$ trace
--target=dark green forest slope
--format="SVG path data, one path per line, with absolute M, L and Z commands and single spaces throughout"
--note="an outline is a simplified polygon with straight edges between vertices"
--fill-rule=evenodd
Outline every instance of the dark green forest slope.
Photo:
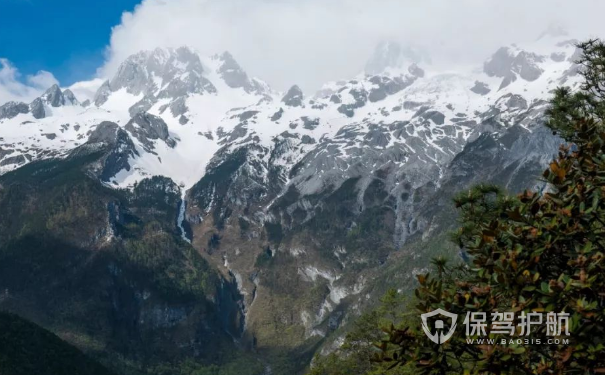
M 0 374 L 7 375 L 114 375 L 114 373 L 88 357 L 77 349 L 50 332 L 13 314 L 0 313 Z

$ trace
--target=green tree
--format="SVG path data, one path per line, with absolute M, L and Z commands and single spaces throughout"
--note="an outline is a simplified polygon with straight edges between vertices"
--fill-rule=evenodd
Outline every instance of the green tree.
M 455 202 L 461 213 L 461 227 L 452 237 L 472 258 L 468 271 L 454 270 L 443 264 L 436 276 L 428 274 L 419 276 L 419 287 L 416 291 L 417 315 L 439 308 L 465 316 L 467 312 L 514 312 L 518 318 L 521 313 L 540 312 L 565 312 L 571 315 L 567 327 L 570 333 L 568 345 L 549 343 L 545 325 L 534 326 L 530 338 L 541 341 L 541 345 L 503 341 L 512 337 L 487 331 L 489 337 L 497 340 L 495 345 L 469 345 L 465 335 L 459 332 L 444 344 L 438 345 L 429 340 L 419 328 L 419 320 L 403 327 L 391 327 L 385 340 L 379 345 L 382 350 L 374 359 L 382 363 L 413 366 L 417 374 L 586 374 L 605 373 L 605 129 L 605 46 L 602 41 L 592 40 L 578 45 L 584 52 L 579 64 L 584 81 L 578 93 L 566 88 L 557 89 L 549 109 L 547 126 L 567 141 L 543 175 L 550 187 L 544 194 L 528 191 L 516 196 L 505 195 L 497 187 L 482 185 L 456 197 Z M 450 275 L 456 273 L 455 281 Z

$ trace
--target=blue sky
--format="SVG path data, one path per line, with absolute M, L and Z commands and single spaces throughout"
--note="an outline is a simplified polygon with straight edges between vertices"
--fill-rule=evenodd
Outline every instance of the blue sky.
M 120 23 L 121 16 L 124 11 L 132 11 L 141 0 L 0 0 L 0 58 L 6 58 L 12 62 L 23 75 L 34 74 L 41 70 L 51 71 L 63 86 L 79 80 L 90 78 L 103 63 L 105 47 L 109 44 L 112 27 Z

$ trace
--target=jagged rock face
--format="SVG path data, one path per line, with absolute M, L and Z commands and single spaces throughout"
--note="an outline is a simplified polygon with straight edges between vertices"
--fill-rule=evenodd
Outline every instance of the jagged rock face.
M 45 117 L 46 116 L 46 112 L 44 108 L 44 104 L 41 98 L 36 98 L 30 105 L 30 110 L 32 114 L 35 119 L 41 119 Z
M 19 166 L 24 164 L 30 160 L 24 155 L 18 155 L 16 156 L 10 156 L 6 157 L 1 161 L 0 162 L 0 166 L 4 166 L 15 165 Z
M 302 106 L 303 102 L 303 92 L 298 86 L 294 85 L 288 91 L 284 96 L 281 101 L 287 106 L 296 107 L 298 107 Z
M 73 93 L 68 89 L 62 91 L 59 86 L 55 84 L 48 89 L 43 95 L 33 101 L 29 106 L 23 103 L 18 103 L 10 102 L 0 107 L 0 119 L 5 118 L 13 118 L 20 114 L 31 113 L 35 119 L 44 119 L 51 111 L 46 109 L 45 107 L 54 108 L 62 107 L 67 105 L 72 106 L 78 105 L 80 104 Z
M 117 124 L 110 122 L 107 121 L 100 123 L 90 135 L 88 139 L 88 143 L 105 143 L 109 145 L 116 145 L 119 141 L 120 136 L 121 132 L 120 128 Z
M 481 95 L 485 95 L 489 93 L 491 91 L 486 83 L 476 81 L 474 85 L 471 89 L 474 93 Z
M 49 105 L 53 107 L 59 107 L 65 104 L 65 98 L 58 85 L 55 84 L 44 93 L 41 98 L 45 102 Z
M 55 84 L 48 89 L 40 98 L 43 103 L 51 107 L 61 107 L 67 105 L 75 105 L 79 104 L 79 103 L 74 94 L 68 89 L 62 91 L 59 86 Z
M 176 143 L 173 139 L 169 138 L 169 133 L 167 125 L 161 117 L 156 116 L 146 113 L 137 113 L 126 125 L 124 129 L 128 131 L 144 145 L 148 151 L 153 150 L 154 148 L 153 141 L 158 139 L 163 141 L 170 147 L 174 147 Z
M 129 108 L 129 113 L 131 117 L 135 118 L 138 114 L 146 112 L 152 108 L 156 101 L 153 97 L 144 96 L 140 101 L 139 101 L 133 105 Z
M 462 152 L 458 154 L 449 166 L 441 181 L 440 188 L 432 199 L 432 203 L 425 205 L 420 212 L 417 221 L 426 223 L 428 227 L 432 227 L 432 233 L 438 232 L 438 225 L 428 223 L 435 223 L 441 221 L 440 227 L 451 225 L 444 222 L 443 217 L 453 217 L 455 213 L 451 204 L 451 197 L 460 191 L 480 182 L 490 182 L 498 185 L 512 193 L 520 192 L 526 189 L 532 189 L 536 191 L 543 191 L 546 187 L 545 183 L 540 179 L 541 174 L 545 167 L 557 153 L 562 140 L 554 135 L 546 128 L 539 127 L 530 131 L 520 126 L 514 126 L 499 134 L 483 133 L 475 140 L 467 145 Z
M 424 77 L 425 73 L 426 72 L 415 63 L 414 63 L 408 68 L 408 72 L 413 75 L 420 78 Z
M 284 112 L 283 108 L 281 108 L 271 116 L 271 121 L 275 122 L 281 119 L 282 116 Z
M 511 73 L 512 65 L 515 59 L 508 47 L 501 47 L 484 65 L 484 71 L 488 76 L 504 77 Z
M 247 89 L 247 91 L 253 88 L 249 86 L 248 76 L 234 59 L 230 53 L 226 52 L 219 57 L 222 63 L 219 69 L 220 74 L 227 84 L 229 86 L 233 88 L 241 87 Z
M 29 112 L 29 107 L 27 104 L 18 102 L 8 102 L 0 106 L 0 119 L 11 119 L 15 117 L 20 114 L 24 114 Z
M 169 108 L 171 113 L 172 113 L 173 117 L 181 116 L 185 115 L 188 111 L 188 107 L 187 107 L 185 98 L 181 97 L 167 105 L 166 108 Z M 160 112 L 162 113 L 166 109 L 164 108 L 160 108 Z
M 95 105 L 100 106 L 106 102 L 111 93 L 124 89 L 131 95 L 143 95 L 147 101 L 152 101 L 158 98 L 175 98 L 194 93 L 213 93 L 217 91 L 213 84 L 203 76 L 204 69 L 199 56 L 189 48 L 182 47 L 177 49 L 157 49 L 153 51 L 144 51 L 130 57 L 120 66 L 115 76 L 98 90 L 95 97 Z
M 80 104 L 75 95 L 71 90 L 67 89 L 62 92 L 64 98 L 64 102 L 67 104 L 74 105 Z
M 501 101 L 505 101 L 506 105 L 509 109 L 516 110 L 524 110 L 528 108 L 528 106 L 527 102 L 522 96 L 518 95 L 506 94 L 508 95 L 503 96 L 500 100 L 496 102 L 497 106 Z
M 99 88 L 95 94 L 94 101 L 95 106 L 100 106 L 104 104 L 108 99 L 109 95 L 111 95 L 112 91 L 109 81 L 105 81 Z
M 130 57 L 120 66 L 118 71 L 112 79 L 104 83 L 97 91 L 94 102 L 96 106 L 101 107 L 106 103 L 112 94 L 124 90 L 129 94 L 139 97 L 139 101 L 131 105 L 128 114 L 132 117 L 139 113 L 150 111 L 157 104 L 162 102 L 159 112 L 163 114 L 168 107 L 172 115 L 183 125 L 189 123 L 187 99 L 192 96 L 207 95 L 222 95 L 217 90 L 217 85 L 225 84 L 229 88 L 243 91 L 252 97 L 258 96 L 267 100 L 268 87 L 259 80 L 251 79 L 228 52 L 212 57 L 209 61 L 205 60 L 204 65 L 197 52 L 185 47 L 175 49 L 157 49 L 153 51 L 144 51 Z M 224 83 L 211 82 L 209 77 L 216 73 Z M 204 67 L 207 62 L 210 66 Z
M 537 66 L 536 62 L 544 62 L 543 58 L 535 54 L 529 53 L 522 51 L 516 57 L 513 64 L 513 71 L 518 72 L 521 77 L 522 78 L 528 81 L 533 81 L 539 78 L 543 71 Z
M 392 78 L 384 76 L 374 76 L 368 80 L 376 86 L 369 92 L 368 99 L 372 102 L 376 102 L 385 99 L 387 96 L 396 94 L 397 93 L 414 83 L 414 78 L 409 77 L 405 77 L 405 81 L 403 77 L 396 77 Z M 416 70 L 416 74 L 422 74 L 419 77 L 423 76 L 424 72 L 420 73 Z
M 503 77 L 503 80 L 500 89 L 504 88 L 512 82 L 516 80 L 517 75 L 527 81 L 534 81 L 540 77 L 543 71 L 538 64 L 545 61 L 545 57 L 524 51 L 516 52 L 507 47 L 502 47 L 484 64 L 484 72 L 489 76 Z
M 90 135 L 87 143 L 73 151 L 71 156 L 80 155 L 86 153 L 95 152 L 100 148 L 106 149 L 104 155 L 96 164 L 92 166 L 92 173 L 97 176 L 102 182 L 108 182 L 118 173 L 123 170 L 129 171 L 131 167 L 129 160 L 138 155 L 138 153 L 128 133 L 116 124 L 111 122 L 106 121 L 99 124 Z
M 151 93 L 156 90 L 160 89 L 154 80 L 154 76 L 158 77 L 163 85 L 167 83 L 178 82 L 183 82 L 182 80 L 176 79 L 178 75 L 185 73 L 193 77 L 201 75 L 204 69 L 197 54 L 186 48 L 180 48 L 176 50 L 167 50 L 157 49 L 152 52 L 143 52 L 132 56 L 125 61 L 119 68 L 118 72 L 109 83 L 111 90 L 116 91 L 122 88 L 126 88 L 128 92 L 134 95 Z
M 246 73 L 229 52 L 225 52 L 219 56 L 215 56 L 216 60 L 220 61 L 220 65 L 218 72 L 227 85 L 232 88 L 242 88 L 245 92 L 250 93 L 254 92 L 260 94 L 264 94 L 264 87 L 256 81 L 250 79 Z

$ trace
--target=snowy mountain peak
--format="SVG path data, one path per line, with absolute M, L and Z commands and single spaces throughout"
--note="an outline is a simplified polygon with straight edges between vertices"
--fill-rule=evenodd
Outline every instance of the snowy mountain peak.
M 10 101 L 0 106 L 0 120 L 5 119 L 11 119 L 15 117 L 20 114 L 29 113 L 29 107 L 27 104 L 20 102 Z
M 80 104 L 71 90 L 67 89 L 63 92 L 58 85 L 54 84 L 38 98 L 33 101 L 28 107 L 28 111 L 15 112 L 15 108 L 24 109 L 23 105 L 16 107 L 13 106 L 12 113 L 24 113 L 31 112 L 31 113 L 35 119 L 41 119 L 52 115 L 55 110 L 64 106 L 79 106 Z
M 510 46 L 500 48 L 484 63 L 483 71 L 487 76 L 500 78 L 502 79 L 498 90 L 501 90 L 508 86 L 519 78 L 524 81 L 533 82 L 539 79 L 546 72 L 553 68 L 552 64 L 565 63 L 567 69 L 577 60 L 577 50 L 574 45 L 575 41 L 566 38 L 566 33 L 559 29 L 553 29 L 542 34 L 540 38 L 534 42 L 520 45 L 514 44 Z
M 49 88 L 40 98 L 44 104 L 53 107 L 60 107 L 66 105 L 78 105 L 79 103 L 72 91 L 68 89 L 62 91 L 58 85 L 55 84 Z
M 117 108 L 123 110 L 124 103 L 129 103 L 127 109 L 130 116 L 150 110 L 158 101 L 167 100 L 175 117 L 183 114 L 185 109 L 182 103 L 187 96 L 194 94 L 212 94 L 217 92 L 216 87 L 204 76 L 205 70 L 199 55 L 193 49 L 186 47 L 173 48 L 157 48 L 151 51 L 142 51 L 127 58 L 120 66 L 116 74 L 99 88 L 95 96 L 94 103 L 97 107 L 103 106 L 108 109 Z M 110 100 L 113 96 L 114 100 Z
M 47 103 L 47 104 L 53 107 L 58 107 L 64 104 L 64 98 L 60 89 L 58 85 L 56 84 L 52 86 L 40 97 Z
M 268 91 L 263 83 L 257 80 L 248 78 L 249 77 L 230 52 L 226 51 L 221 54 L 213 56 L 211 59 L 217 63 L 217 73 L 225 83 L 225 84 L 231 88 L 242 88 L 246 93 L 266 94 Z
M 395 162 L 398 169 L 406 162 L 412 167 L 417 164 L 444 165 L 471 140 L 483 131 L 496 128 L 486 122 L 498 120 L 505 128 L 527 111 L 535 111 L 520 125 L 529 127 L 542 109 L 541 102 L 553 87 L 577 82 L 577 67 L 573 63 L 576 50 L 573 44 L 560 38 L 546 37 L 527 46 L 510 46 L 499 49 L 481 68 L 454 73 L 433 71 L 426 75 L 421 65 L 429 60 L 421 52 L 390 42 L 380 43 L 364 73 L 344 81 L 326 83 L 318 95 L 306 97 L 299 86 L 293 86 L 282 96 L 276 94 L 265 84 L 249 76 L 229 52 L 203 58 L 188 47 L 142 51 L 127 58 L 114 75 L 97 89 L 94 105 L 54 107 L 53 103 L 77 103 L 72 92 L 54 87 L 31 104 L 8 103 L 0 107 L 0 136 L 3 140 L 0 156 L 0 173 L 14 169 L 33 160 L 66 155 L 93 134 L 92 139 L 118 137 L 121 141 L 115 146 L 99 174 L 103 181 L 125 188 L 149 176 L 166 176 L 187 189 L 193 186 L 219 161 L 240 149 L 265 168 L 278 168 L 280 181 L 300 182 L 300 192 L 314 192 L 362 169 L 372 174 L 381 164 Z M 299 163 L 303 171 L 290 169 Z M 106 120 L 113 125 L 100 126 Z
M 214 55 L 210 59 L 218 63 L 218 71 L 232 70 L 241 71 L 244 73 L 242 68 L 229 51 L 224 51 L 223 53 Z
M 183 125 L 190 121 L 186 114 L 189 109 L 186 102 L 189 97 L 200 95 L 236 96 L 250 94 L 255 102 L 259 101 L 258 96 L 265 97 L 272 92 L 265 83 L 249 77 L 229 52 L 203 59 L 194 49 L 186 47 L 175 48 L 160 48 L 150 51 L 143 51 L 130 56 L 122 63 L 114 77 L 102 85 L 95 94 L 94 105 L 108 109 L 124 111 L 125 105 L 129 116 L 133 118 L 136 114 L 150 111 L 154 106 L 159 105 L 160 115 L 170 108 L 170 113 Z
M 121 64 L 113 78 L 100 87 L 95 97 L 95 105 L 100 106 L 107 102 L 110 94 L 124 89 L 128 94 L 136 96 L 143 95 L 150 103 L 159 98 L 173 98 L 193 93 L 216 92 L 214 86 L 203 76 L 204 70 L 200 57 L 195 51 L 187 47 L 181 47 L 176 49 L 170 49 L 158 48 L 152 51 L 142 51 L 129 57 Z
M 80 103 L 73 92 L 69 89 L 67 89 L 63 91 L 63 94 L 65 101 L 66 104 L 75 105 L 81 104 Z

